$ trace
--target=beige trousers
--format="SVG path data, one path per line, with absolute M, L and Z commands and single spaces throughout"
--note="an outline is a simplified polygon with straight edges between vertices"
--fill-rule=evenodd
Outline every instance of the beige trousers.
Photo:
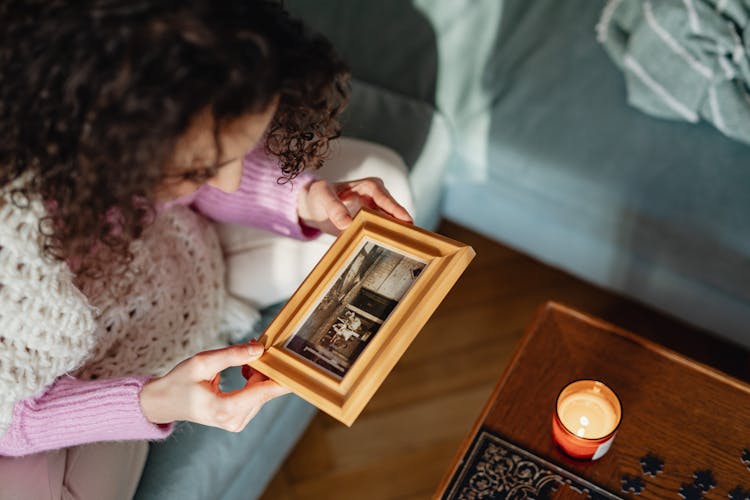
M 148 443 L 144 441 L 124 441 L 95 443 L 30 455 L 23 457 L 0 457 L 0 500 L 127 500 L 132 499 L 141 476 L 148 452 Z

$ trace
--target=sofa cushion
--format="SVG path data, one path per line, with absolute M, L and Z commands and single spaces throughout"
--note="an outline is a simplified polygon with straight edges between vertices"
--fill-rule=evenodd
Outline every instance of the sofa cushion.
M 446 210 L 451 217 L 518 246 L 530 253 L 597 282 L 641 298 L 739 342 L 750 344 L 744 325 L 750 318 L 750 170 L 747 164 L 750 148 L 724 137 L 708 125 L 673 122 L 649 117 L 627 105 L 623 77 L 596 41 L 594 29 L 604 3 L 587 0 L 536 0 L 506 0 L 494 54 L 485 71 L 484 82 L 492 96 L 491 123 L 487 139 L 487 155 L 481 179 L 468 181 L 460 168 L 453 172 Z M 535 224 L 512 237 L 507 230 L 511 211 L 489 213 L 483 199 L 500 210 L 510 192 L 536 210 Z M 680 298 L 684 286 L 693 287 L 694 291 Z M 559 238 L 549 242 L 549 231 L 555 231 Z M 565 246 L 576 247 L 577 253 L 569 254 Z
M 360 1 L 342 0 L 285 0 L 285 6 L 291 14 L 302 19 L 309 27 L 322 33 L 333 43 L 339 53 L 348 63 L 355 78 L 391 92 L 430 104 L 434 103 L 436 79 L 438 69 L 438 55 L 436 49 L 436 37 L 432 25 L 415 2 L 399 0 Z
M 409 179 L 415 207 L 414 219 L 416 224 L 432 230 L 437 226 L 442 195 L 443 179 L 453 153 L 453 140 L 450 127 L 443 115 L 428 103 L 396 93 L 390 90 L 354 79 L 350 103 L 342 119 L 344 135 L 386 146 L 400 155 L 409 170 Z

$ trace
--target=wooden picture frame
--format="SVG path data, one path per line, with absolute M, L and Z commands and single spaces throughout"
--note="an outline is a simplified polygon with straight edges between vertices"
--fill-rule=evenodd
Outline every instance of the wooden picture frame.
M 266 352 L 249 366 L 287 387 L 299 396 L 348 426 L 352 424 L 475 255 L 472 247 L 364 208 L 357 213 L 350 226 L 340 235 L 261 336 Z

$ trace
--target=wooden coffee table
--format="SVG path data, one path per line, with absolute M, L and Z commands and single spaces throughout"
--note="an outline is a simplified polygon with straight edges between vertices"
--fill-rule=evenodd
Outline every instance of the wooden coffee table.
M 543 306 L 522 339 L 513 358 L 462 446 L 436 493 L 435 498 L 682 498 L 750 498 L 750 386 L 638 336 L 555 303 L 548 303 Z M 568 382 L 583 378 L 600 379 L 617 393 L 623 405 L 623 419 L 611 449 L 604 457 L 594 462 L 578 462 L 565 457 L 552 440 L 551 421 L 557 395 Z

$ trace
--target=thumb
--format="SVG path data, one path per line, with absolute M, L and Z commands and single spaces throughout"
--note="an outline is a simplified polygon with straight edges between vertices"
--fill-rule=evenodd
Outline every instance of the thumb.
M 246 344 L 240 344 L 203 352 L 197 354 L 188 360 L 187 366 L 188 366 L 192 377 L 196 380 L 210 380 L 218 373 L 231 366 L 240 366 L 256 360 L 261 357 L 264 352 L 263 345 L 254 340 Z
M 325 188 L 321 194 L 323 206 L 328 218 L 338 230 L 344 230 L 352 222 L 352 218 L 347 208 L 340 198 L 337 192 L 338 187 L 335 187 L 327 182 Z
M 279 384 L 273 380 L 269 379 L 261 380 L 261 377 L 258 377 L 257 381 L 252 381 L 252 376 L 244 388 L 234 391 L 226 396 L 227 399 L 233 399 L 236 401 L 242 401 L 243 406 L 250 407 L 263 404 L 277 397 L 290 393 L 292 390 L 285 386 Z

